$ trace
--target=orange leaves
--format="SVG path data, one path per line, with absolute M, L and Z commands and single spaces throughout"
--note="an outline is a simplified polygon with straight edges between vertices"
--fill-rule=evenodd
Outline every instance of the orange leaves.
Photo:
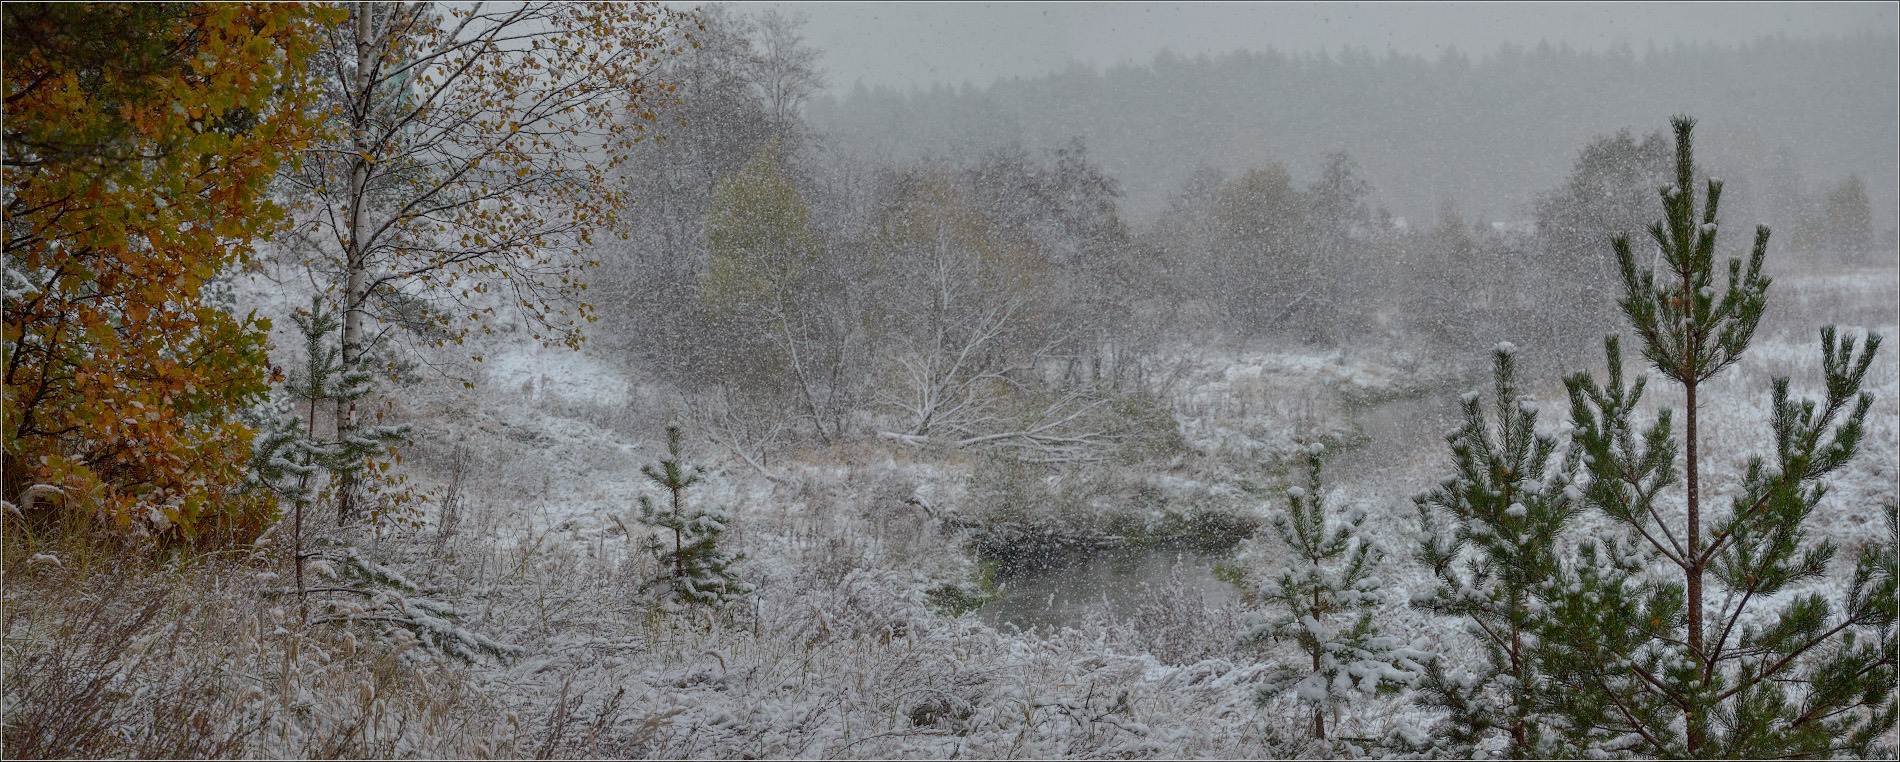
M 236 415 L 266 390 L 263 322 L 220 310 L 202 287 L 249 258 L 251 239 L 271 231 L 284 217 L 263 195 L 281 156 L 309 137 L 310 127 L 301 113 L 312 93 L 277 74 L 310 54 L 315 12 L 297 5 L 241 4 L 158 6 L 99 4 L 7 6 L 5 54 L 7 154 L 36 159 L 6 166 L 6 183 L 14 189 L 4 243 L 12 267 L 34 286 L 31 299 L 7 299 L 4 344 L 8 359 L 4 415 L 6 496 L 35 481 L 60 484 L 111 521 L 182 539 L 261 520 L 268 504 L 237 492 L 251 437 Z M 166 508 L 141 509 L 156 493 L 166 495 Z M 139 516 L 164 516 L 160 527 Z

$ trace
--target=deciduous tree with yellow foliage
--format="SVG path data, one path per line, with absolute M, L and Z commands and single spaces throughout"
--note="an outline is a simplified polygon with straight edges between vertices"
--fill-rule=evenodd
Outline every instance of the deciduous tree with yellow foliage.
M 183 541 L 257 529 L 271 508 L 267 496 L 241 492 L 252 436 L 237 414 L 267 393 L 265 320 L 233 314 L 212 286 L 220 274 L 249 260 L 253 240 L 274 230 L 286 217 L 264 194 L 283 157 L 295 155 L 312 136 L 312 98 L 301 72 L 326 12 L 299 4 L 21 4 L 4 7 L 5 498 L 18 501 L 30 484 L 47 483 L 64 491 L 62 511 L 101 518 L 119 529 Z

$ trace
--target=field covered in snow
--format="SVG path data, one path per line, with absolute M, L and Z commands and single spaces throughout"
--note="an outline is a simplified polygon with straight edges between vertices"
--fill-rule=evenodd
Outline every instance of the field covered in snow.
M 151 697 L 151 706 L 193 707 L 177 717 L 121 705 L 95 719 L 154 744 L 191 731 L 214 741 L 204 752 L 288 756 L 637 756 L 747 758 L 1275 757 L 1313 753 L 1292 700 L 1254 701 L 1274 653 L 1236 640 L 1256 615 L 1241 596 L 1210 600 L 1182 578 L 1158 578 L 1118 616 L 1097 610 L 1061 627 L 1019 630 L 943 604 L 946 588 L 987 596 L 991 572 L 970 549 L 971 482 L 983 459 L 880 442 L 788 451 L 770 461 L 775 480 L 708 442 L 691 440 L 691 455 L 712 468 L 692 499 L 718 504 L 736 516 L 727 540 L 745 556 L 736 568 L 757 592 L 726 610 L 663 611 L 644 602 L 637 586 L 657 571 L 638 547 L 637 495 L 655 494 L 638 469 L 656 458 L 670 403 L 606 358 L 495 341 L 473 374 L 427 378 L 396 399 L 394 414 L 419 423 L 405 465 L 415 487 L 432 496 L 410 520 L 341 536 L 461 629 L 506 647 L 461 660 L 393 628 L 297 628 L 284 600 L 269 595 L 274 575 L 240 558 L 134 582 L 74 559 L 9 574 L 8 606 L 36 610 L 29 623 L 15 619 L 7 639 L 73 638 L 61 675 Z M 1171 460 L 1069 478 L 1113 494 L 1150 494 L 1155 515 L 1172 505 L 1217 503 L 1258 518 L 1283 499 L 1288 454 L 1314 435 L 1336 443 L 1332 504 L 1366 509 L 1370 537 L 1391 549 L 1379 618 L 1388 631 L 1447 658 L 1476 658 L 1475 644 L 1455 624 L 1412 609 L 1406 602 L 1430 583 L 1409 555 L 1416 531 L 1410 498 L 1447 468 L 1442 436 L 1459 392 L 1484 382 L 1469 373 L 1382 361 L 1373 354 L 1202 351 L 1181 357 L 1162 397 L 1185 443 Z M 1781 281 L 1793 309 L 1771 316 L 1750 356 L 1714 383 L 1704 445 L 1737 461 L 1763 444 L 1768 375 L 1784 374 L 1810 385 L 1819 364 L 1811 321 L 1832 312 L 1889 337 L 1896 334 L 1893 272 Z M 1880 506 L 1895 496 L 1900 383 L 1893 352 L 1885 352 L 1871 373 L 1876 402 L 1862 455 L 1836 484 L 1814 527 L 1848 549 L 1880 538 Z M 1428 727 L 1434 718 L 1401 695 L 1361 701 L 1335 733 L 1369 740 Z M 445 528 L 440 499 L 459 470 L 459 517 Z M 1532 385 L 1543 410 L 1565 409 L 1554 378 Z M 1717 495 L 1734 485 L 1736 471 L 1719 470 L 1709 482 Z M 1239 553 L 1240 564 L 1272 565 L 1250 542 Z M 87 663 L 116 665 L 110 676 L 87 678 Z

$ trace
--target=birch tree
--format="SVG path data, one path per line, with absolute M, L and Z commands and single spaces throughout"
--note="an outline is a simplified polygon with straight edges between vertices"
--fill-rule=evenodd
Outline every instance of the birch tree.
M 460 341 L 474 326 L 490 332 L 500 310 L 510 311 L 540 341 L 577 347 L 591 308 L 581 300 L 586 249 L 597 236 L 617 234 L 631 199 L 614 172 L 652 117 L 649 104 L 668 90 L 651 75 L 656 59 L 685 45 L 680 14 L 651 3 L 574 4 L 534 2 L 502 5 L 354 4 L 329 32 L 311 66 L 322 82 L 331 134 L 311 147 L 289 181 L 307 194 L 300 227 L 319 247 L 303 263 L 320 273 L 341 303 L 341 360 L 351 370 L 363 363 L 376 341 L 398 326 L 429 332 L 432 342 Z M 360 426 L 353 402 L 337 402 L 339 440 Z M 347 485 L 338 498 L 339 519 L 348 519 L 354 497 Z
M 828 442 L 840 436 L 845 409 L 843 372 L 852 332 L 824 312 L 820 287 L 828 284 L 809 273 L 823 256 L 818 239 L 809 226 L 809 207 L 784 174 L 777 141 L 765 144 L 746 165 L 716 186 L 705 228 L 711 263 L 699 282 L 701 293 L 716 318 L 739 327 L 740 336 L 764 351 L 746 353 L 746 362 L 775 379 L 788 379 L 797 402 L 820 439 Z
M 1054 357 L 1067 338 L 1053 319 L 1049 263 L 1029 242 L 1001 234 L 949 179 L 925 170 L 901 181 L 901 200 L 883 221 L 877 244 L 882 261 L 872 322 L 879 327 L 887 346 L 887 378 L 875 401 L 899 421 L 899 430 L 883 432 L 883 437 L 915 445 L 936 441 L 955 447 L 1004 448 L 1030 461 L 1080 460 L 1119 437 L 1121 425 L 1102 414 L 1107 400 L 1082 393 L 1048 390 L 1039 383 L 1039 364 Z

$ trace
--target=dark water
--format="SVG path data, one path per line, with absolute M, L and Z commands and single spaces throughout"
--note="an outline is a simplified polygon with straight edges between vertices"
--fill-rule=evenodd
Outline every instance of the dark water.
M 1171 577 L 1177 562 L 1181 567 L 1180 583 L 1201 594 L 1209 604 L 1231 602 L 1236 596 L 1232 586 L 1213 577 L 1212 568 L 1226 559 L 1226 555 L 1179 548 L 1147 547 L 1070 554 L 1039 567 L 1000 574 L 998 582 L 1008 594 L 980 608 L 977 615 L 994 626 L 1012 625 L 1026 630 L 1036 626 L 1045 630 L 1082 625 L 1091 615 L 1104 614 L 1114 618 L 1131 618 L 1147 593 L 1181 594 Z
M 1375 483 L 1379 486 L 1392 477 L 1416 476 L 1412 473 L 1428 463 L 1434 469 L 1444 463 L 1445 434 L 1462 421 L 1456 392 L 1446 390 L 1418 397 L 1393 400 L 1358 411 L 1352 417 L 1358 428 L 1361 442 L 1358 446 L 1341 453 L 1326 464 L 1328 476 L 1338 484 Z M 1420 484 L 1408 489 L 1416 489 L 1426 485 Z M 1402 489 L 1397 494 L 1411 494 Z
M 1176 563 L 1181 565 L 1181 583 L 1204 596 L 1210 604 L 1231 602 L 1238 596 L 1232 585 L 1214 578 L 1212 569 L 1229 555 L 1174 547 L 1148 547 L 1099 551 L 1074 551 L 1038 567 L 1005 572 L 997 580 L 1009 594 L 978 609 L 978 616 L 993 625 L 1048 629 L 1080 626 L 1097 614 L 1123 619 L 1132 616 L 1145 595 L 1155 590 L 1178 592 L 1171 578 Z M 1339 454 L 1327 467 L 1334 487 L 1353 485 L 1376 494 L 1409 494 L 1429 483 L 1427 472 L 1442 470 L 1443 434 L 1459 420 L 1456 394 L 1448 390 L 1420 397 L 1394 400 L 1357 411 L 1354 418 L 1363 437 L 1360 445 Z

